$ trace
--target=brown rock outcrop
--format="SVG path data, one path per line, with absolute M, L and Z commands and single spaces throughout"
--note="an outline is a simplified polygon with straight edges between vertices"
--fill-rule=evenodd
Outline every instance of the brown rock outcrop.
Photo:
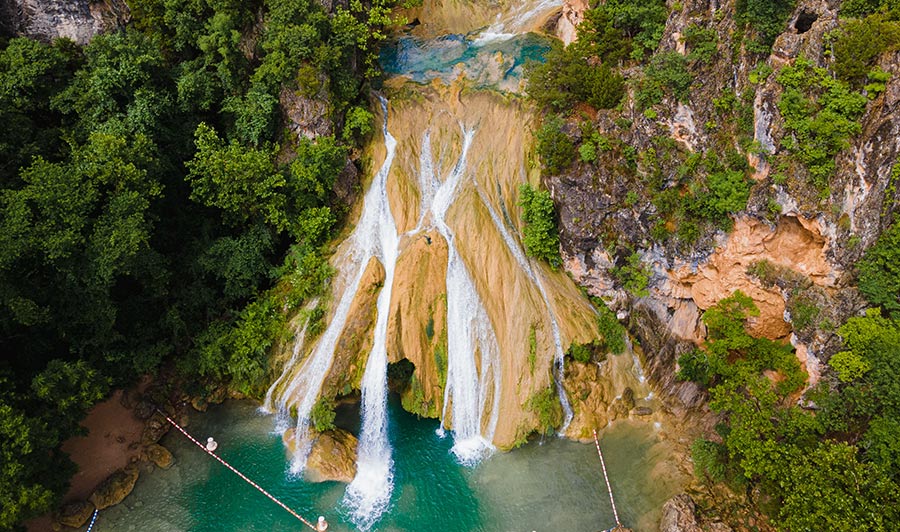
M 356 474 L 357 449 L 358 440 L 350 433 L 341 429 L 335 429 L 316 434 L 315 435 L 304 475 L 305 480 L 312 482 L 336 481 L 347 483 L 351 482 Z M 293 429 L 288 429 L 283 436 L 283 441 L 293 453 Z
M 760 310 L 760 315 L 751 320 L 751 333 L 757 336 L 776 339 L 786 337 L 791 331 L 790 325 L 784 321 L 785 301 L 779 290 L 764 287 L 747 273 L 748 266 L 762 260 L 789 268 L 807 276 L 814 282 L 826 286 L 835 283 L 837 273 L 826 259 L 827 248 L 815 222 L 799 218 L 784 217 L 775 228 L 752 218 L 739 218 L 727 238 L 706 261 L 694 267 L 682 266 L 669 272 L 669 283 L 662 288 L 662 293 L 675 299 L 690 299 L 701 310 L 708 309 L 737 290 L 741 290 L 752 298 Z
M 72 528 L 79 528 L 85 525 L 95 510 L 95 506 L 91 502 L 85 501 L 77 501 L 63 506 L 55 517 L 57 522 L 64 526 Z
M 120 503 L 123 500 L 130 494 L 139 477 L 139 469 L 134 465 L 130 465 L 115 472 L 102 483 L 94 492 L 90 497 L 89 500 L 97 509 L 102 510 Z
M 158 444 L 150 444 L 145 450 L 145 454 L 148 460 L 155 464 L 158 467 L 162 469 L 169 469 L 174 463 L 174 458 L 171 452 L 166 448 Z

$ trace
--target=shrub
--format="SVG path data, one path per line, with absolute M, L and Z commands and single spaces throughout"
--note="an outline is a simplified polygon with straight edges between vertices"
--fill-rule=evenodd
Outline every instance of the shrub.
M 835 155 L 849 145 L 849 138 L 860 132 L 861 126 L 857 121 L 866 107 L 866 97 L 852 91 L 847 83 L 833 78 L 824 68 L 816 68 L 809 60 L 799 59 L 793 65 L 785 67 L 778 73 L 777 80 L 785 88 L 777 106 L 785 121 L 785 127 L 789 133 L 782 141 L 782 145 L 802 162 L 809 171 L 812 185 L 822 188 L 826 188 L 835 167 Z
M 887 51 L 897 48 L 900 44 L 900 23 L 887 21 L 882 15 L 873 15 L 862 19 L 846 21 L 836 35 L 833 46 L 834 60 L 833 69 L 839 79 L 851 83 L 857 87 L 862 85 L 878 57 Z
M 555 209 L 549 191 L 536 190 L 526 183 L 519 188 L 520 194 L 519 205 L 523 210 L 523 221 L 525 222 L 523 240 L 528 255 L 548 262 L 553 269 L 558 268 L 562 262 L 559 250 L 559 240 L 555 218 Z
M 869 248 L 857 265 L 859 272 L 859 289 L 870 302 L 880 306 L 896 318 L 900 316 L 900 224 L 895 223 L 881 235 L 873 246 Z
M 627 257 L 624 264 L 615 268 L 613 272 L 622 284 L 625 290 L 634 297 L 644 297 L 650 294 L 647 288 L 649 283 L 650 273 L 649 268 L 642 263 L 640 255 L 636 252 L 634 252 Z
M 776 37 L 786 29 L 786 24 L 796 4 L 796 0 L 738 0 L 736 6 L 736 19 L 743 27 L 751 29 L 757 36 L 755 40 L 750 42 L 748 47 L 751 51 L 764 53 L 768 52 Z

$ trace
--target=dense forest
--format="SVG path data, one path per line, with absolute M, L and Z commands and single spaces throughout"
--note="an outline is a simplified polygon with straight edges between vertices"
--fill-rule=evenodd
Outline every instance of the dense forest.
M 0 41 L 0 219 L 0 369 L 0 529 L 9 529 L 26 518 L 49 511 L 64 491 L 73 466 L 58 444 L 78 432 L 84 412 L 113 388 L 132 385 L 138 377 L 164 368 L 199 388 L 223 382 L 252 395 L 266 385 L 267 354 L 287 312 L 320 290 L 331 272 L 321 252 L 348 207 L 334 197 L 335 179 L 357 175 L 348 158 L 375 125 L 369 106 L 369 88 L 378 81 L 377 48 L 393 24 L 391 0 L 348 4 L 329 13 L 316 1 L 135 0 L 129 3 L 133 21 L 121 30 L 97 36 L 83 49 L 64 39 L 49 43 L 19 37 Z M 289 130 L 279 102 L 285 93 L 322 101 L 322 118 L 329 132 L 312 141 Z
M 601 155 L 607 154 L 604 168 L 628 186 L 624 206 L 643 205 L 658 217 L 653 228 L 639 237 L 689 254 L 715 231 L 730 231 L 736 214 L 746 212 L 752 193 L 761 196 L 780 186 L 798 196 L 813 196 L 813 209 L 827 209 L 837 156 L 861 130 L 860 120 L 867 105 L 883 92 L 890 75 L 877 66 L 879 58 L 900 48 L 900 6 L 887 0 L 846 0 L 840 7 L 840 26 L 829 35 L 829 68 L 822 68 L 802 57 L 776 71 L 765 61 L 777 36 L 784 31 L 797 3 L 771 0 L 738 0 L 735 7 L 737 32 L 730 49 L 721 50 L 716 29 L 693 23 L 683 31 L 684 53 L 658 50 L 671 9 L 664 1 L 610 0 L 588 9 L 571 45 L 556 44 L 543 63 L 530 66 L 527 92 L 543 112 L 543 125 L 535 137 L 546 175 L 589 176 L 599 168 Z M 747 272 L 764 285 L 785 290 L 795 332 L 833 336 L 835 346 L 817 386 L 806 389 L 806 377 L 790 344 L 749 335 L 747 322 L 760 312 L 751 298 L 739 291 L 705 312 L 706 343 L 679 357 L 679 379 L 696 382 L 708 394 L 709 406 L 719 417 L 714 433 L 693 442 L 692 451 L 696 474 L 715 493 L 726 487 L 778 530 L 895 530 L 900 520 L 900 256 L 900 224 L 895 222 L 854 266 L 857 287 L 872 307 L 842 323 L 830 322 L 811 295 L 812 283 L 796 272 L 762 261 Z M 726 93 L 713 102 L 720 121 L 705 124 L 714 148 L 684 153 L 669 137 L 652 138 L 648 149 L 629 144 L 622 133 L 630 131 L 635 112 L 652 122 L 664 104 L 685 103 L 716 61 L 729 67 L 743 56 L 759 62 L 750 75 L 751 83 L 760 83 L 773 74 L 781 89 L 777 107 L 788 133 L 778 154 L 772 158 L 773 175 L 761 185 L 753 181 L 746 153 L 765 153 L 753 139 L 753 94 Z M 636 245 L 613 226 L 602 237 L 619 259 L 614 273 L 625 291 L 635 297 L 645 296 L 649 272 L 635 252 Z M 746 520 L 747 508 L 706 507 L 706 512 L 744 529 L 757 529 Z M 620 133 L 596 130 L 594 116 L 601 109 Z M 555 226 L 533 245 L 536 256 L 547 256 L 547 239 L 557 239 Z M 765 215 L 774 221 L 781 208 L 771 195 Z M 900 174 L 900 163 L 894 162 L 890 188 Z

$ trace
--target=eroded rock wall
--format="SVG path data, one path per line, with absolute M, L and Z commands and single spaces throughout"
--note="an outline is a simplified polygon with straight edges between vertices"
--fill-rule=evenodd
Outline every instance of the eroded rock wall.
M 828 0 L 801 0 L 768 57 L 754 55 L 738 42 L 734 1 L 690 0 L 676 4 L 682 9 L 670 13 L 659 51 L 689 54 L 682 35 L 690 25 L 713 29 L 718 37 L 717 51 L 707 64 L 692 63 L 692 73 L 698 80 L 685 101 L 668 98 L 651 113 L 641 113 L 630 93 L 623 111 L 600 111 L 592 118 L 598 132 L 617 138 L 636 149 L 638 173 L 649 171 L 643 153 L 666 137 L 673 150 L 687 156 L 722 149 L 722 119 L 715 106 L 725 97 L 751 98 L 753 150 L 741 150 L 751 168 L 753 186 L 746 210 L 734 216 L 734 230 L 704 233 L 692 246 L 678 246 L 672 239 L 661 243 L 649 235 L 660 217 L 647 196 L 628 197 L 629 192 L 643 188 L 619 153 L 599 154 L 596 165 L 577 163 L 572 170 L 546 179 L 559 209 L 564 260 L 567 271 L 592 294 L 605 298 L 627 320 L 644 347 L 645 362 L 651 377 L 681 410 L 700 403 L 696 391 L 674 380 L 677 355 L 705 338 L 700 314 L 718 301 L 740 289 L 752 297 L 762 312 L 751 324 L 753 334 L 794 343 L 814 382 L 820 360 L 840 345 L 829 335 L 807 334 L 793 323 L 794 298 L 798 285 L 834 324 L 859 310 L 862 302 L 852 286 L 852 266 L 889 224 L 898 202 L 897 191 L 890 187 L 890 174 L 900 151 L 900 53 L 887 54 L 880 59 L 879 67 L 892 74 L 884 92 L 871 98 L 860 121 L 862 130 L 836 158 L 836 170 L 826 191 L 797 185 L 805 176 L 788 172 L 786 182 L 772 179 L 774 160 L 787 154 L 781 141 L 788 135 L 777 105 L 783 89 L 776 79 L 779 69 L 804 56 L 818 66 L 827 66 L 832 59 L 825 51 L 826 36 L 837 28 L 840 2 Z M 614 271 L 623 264 L 622 249 L 634 249 L 650 272 L 649 296 L 637 298 L 626 292 Z M 747 272 L 761 261 L 781 269 L 788 278 L 803 280 L 790 283 L 774 283 Z M 675 183 L 676 167 L 659 168 L 665 183 Z M 577 142 L 581 134 L 576 127 L 567 131 Z M 640 70 L 625 71 L 626 77 L 640 78 Z

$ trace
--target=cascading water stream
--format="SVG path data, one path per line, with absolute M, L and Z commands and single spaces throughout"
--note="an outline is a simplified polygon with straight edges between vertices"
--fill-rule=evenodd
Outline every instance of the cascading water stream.
M 360 244 L 373 251 L 380 260 L 385 270 L 385 278 L 377 300 L 377 311 L 373 347 L 368 357 L 362 381 L 362 429 L 358 446 L 357 474 L 347 488 L 343 503 L 350 509 L 352 521 L 363 530 L 367 530 L 378 520 L 390 501 L 393 483 L 393 463 L 387 433 L 387 329 L 394 275 L 399 249 L 399 238 L 387 195 L 386 183 L 397 142 L 387 129 L 387 102 L 382 98 L 381 103 L 385 118 L 383 129 L 388 155 L 382 167 L 376 175 L 366 196 L 365 209 L 375 221 L 366 232 L 359 232 Z
M 345 327 L 353 300 L 356 296 L 367 265 L 374 255 L 384 260 L 383 239 L 389 237 L 392 230 L 396 240 L 396 230 L 388 208 L 389 228 L 384 228 L 384 208 L 386 204 L 385 181 L 394 157 L 396 142 L 387 131 L 386 102 L 382 100 L 382 107 L 385 111 L 383 130 L 385 134 L 386 158 L 364 200 L 363 210 L 358 225 L 350 237 L 346 253 L 340 260 L 345 278 L 350 280 L 340 297 L 335 313 L 312 353 L 303 363 L 292 380 L 277 400 L 277 410 L 286 412 L 296 408 L 297 422 L 294 433 L 294 451 L 289 471 L 295 475 L 301 474 L 305 468 L 312 443 L 310 436 L 310 414 L 319 396 L 325 378 L 332 364 L 338 339 Z M 378 405 L 374 398 L 378 394 L 376 379 L 371 377 L 372 386 L 368 395 L 370 405 Z M 396 260 L 396 243 L 388 247 L 394 258 L 391 267 Z M 386 428 L 383 446 L 387 447 Z M 377 420 L 377 413 L 369 419 Z M 383 404 L 385 392 L 383 392 L 381 401 Z M 294 368 L 287 367 L 286 372 Z
M 563 385 L 564 369 L 564 353 L 558 321 L 543 283 L 541 277 L 535 273 L 530 263 L 517 240 L 515 240 L 479 185 L 477 179 L 473 178 L 474 185 L 482 202 L 487 209 L 494 225 L 500 233 L 504 242 L 520 267 L 537 287 L 544 303 L 549 317 L 554 344 L 554 379 L 560 401 L 564 414 L 564 421 L 559 433 L 564 434 L 574 416 L 572 409 Z
M 442 414 L 442 426 L 446 426 L 448 419 L 448 405 L 452 405 L 451 414 L 454 439 L 453 453 L 462 464 L 473 465 L 495 450 L 491 443 L 499 415 L 500 381 L 499 346 L 489 318 L 469 273 L 456 247 L 454 235 L 446 221 L 447 211 L 455 199 L 465 173 L 467 155 L 476 131 L 463 129 L 463 145 L 460 155 L 448 176 L 441 182 L 436 178 L 431 152 L 430 134 L 426 132 L 423 137 L 419 164 L 420 218 L 415 233 L 424 226 L 426 216 L 430 216 L 431 226 L 437 229 L 448 244 L 448 261 L 446 277 L 448 346 L 447 379 L 445 387 Z M 483 419 L 490 398 L 490 416 L 485 424 Z M 480 354 L 480 373 L 475 354 Z
M 278 433 L 282 433 L 290 426 L 290 414 L 288 409 L 285 404 L 281 401 L 276 405 L 274 398 L 274 393 L 287 376 L 296 363 L 304 346 L 309 323 L 306 319 L 295 338 L 291 356 L 282 373 L 273 383 L 267 391 L 263 404 L 260 408 L 260 411 L 267 414 L 276 413 L 275 430 Z

